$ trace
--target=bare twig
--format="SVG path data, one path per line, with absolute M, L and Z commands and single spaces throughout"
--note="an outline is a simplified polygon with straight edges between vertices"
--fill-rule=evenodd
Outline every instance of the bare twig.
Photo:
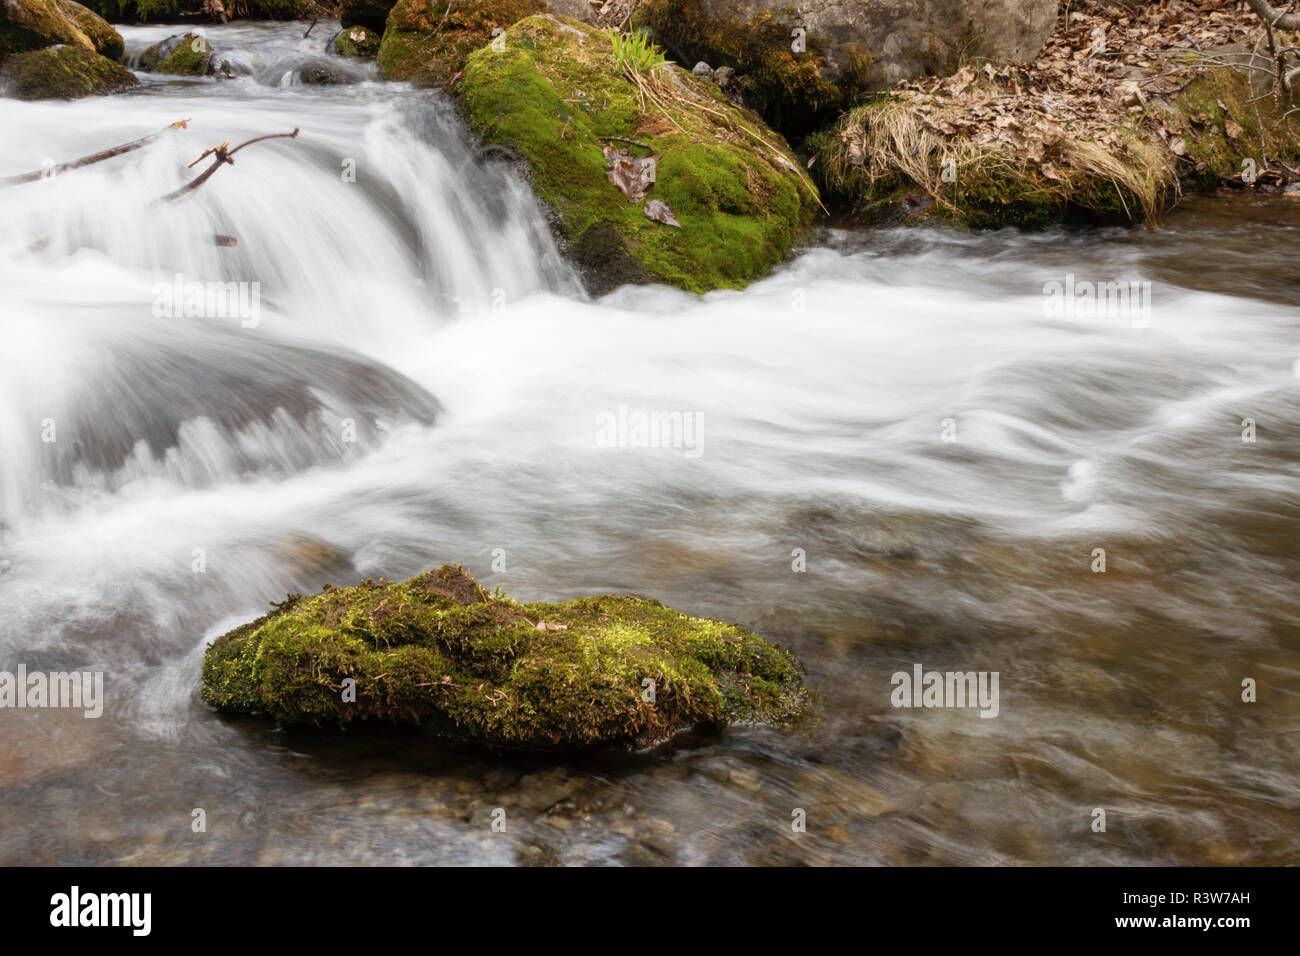
M 186 168 L 190 168 L 211 154 L 213 162 L 196 178 L 178 189 L 162 197 L 159 201 L 174 201 L 183 198 L 197 189 L 205 182 L 223 165 L 233 165 L 233 155 L 247 146 L 273 138 L 296 138 L 300 129 L 296 127 L 291 133 L 267 134 L 247 141 L 232 149 L 228 149 L 228 142 L 204 151 L 200 156 Z
M 0 187 L 10 186 L 39 180 L 106 160 L 140 148 L 155 140 L 170 130 L 187 128 L 189 119 L 175 122 L 156 132 L 136 140 L 65 163 L 55 165 L 50 168 L 8 177 L 0 178 Z

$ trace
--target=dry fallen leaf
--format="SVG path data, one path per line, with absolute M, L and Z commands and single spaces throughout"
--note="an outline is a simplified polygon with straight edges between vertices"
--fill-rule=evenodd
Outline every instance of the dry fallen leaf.
M 654 185 L 659 155 L 647 157 L 634 157 L 625 150 L 605 146 L 603 150 L 607 169 L 607 178 L 627 196 L 630 202 L 640 202 Z
M 681 225 L 677 220 L 668 204 L 664 201 L 655 199 L 647 202 L 644 208 L 646 218 L 680 229 Z

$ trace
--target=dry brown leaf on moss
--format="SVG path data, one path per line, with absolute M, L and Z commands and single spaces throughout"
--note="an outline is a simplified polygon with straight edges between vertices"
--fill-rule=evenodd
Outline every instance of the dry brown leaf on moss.
M 645 204 L 644 211 L 647 218 L 676 228 L 682 228 L 668 204 L 664 201 L 655 199 L 649 201 Z
M 603 146 L 608 179 L 633 203 L 640 202 L 654 185 L 657 165 L 660 158 L 658 154 L 648 157 L 634 157 L 625 150 Z

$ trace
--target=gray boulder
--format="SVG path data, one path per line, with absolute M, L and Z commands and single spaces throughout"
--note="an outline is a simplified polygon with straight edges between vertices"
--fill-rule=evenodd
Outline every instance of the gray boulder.
M 882 88 L 930 72 L 944 74 L 954 71 L 959 60 L 968 56 L 1022 62 L 1036 58 L 1057 23 L 1058 0 L 802 0 L 797 5 L 788 0 L 643 0 L 633 17 L 633 26 L 650 28 L 655 40 L 683 64 L 705 61 L 714 67 L 734 67 L 744 101 L 794 140 L 849 106 L 858 93 Z

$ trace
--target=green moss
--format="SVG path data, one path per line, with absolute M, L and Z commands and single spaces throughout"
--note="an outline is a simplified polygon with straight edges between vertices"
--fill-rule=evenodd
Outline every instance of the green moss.
M 1184 88 L 1174 101 L 1175 113 L 1171 124 L 1180 134 L 1186 146 L 1187 157 L 1180 170 L 1186 188 L 1213 188 L 1226 179 L 1240 178 L 1245 161 L 1252 160 L 1258 170 L 1263 168 L 1263 154 L 1289 162 L 1300 158 L 1300 137 L 1295 116 L 1283 118 L 1293 104 L 1262 89 L 1254 89 L 1248 72 L 1228 66 L 1204 71 Z M 1235 137 L 1229 136 L 1229 122 L 1240 126 L 1240 132 Z
M 85 6 L 72 0 L 59 0 L 60 9 L 92 42 L 96 52 L 113 60 L 120 60 L 124 52 L 124 42 L 120 34 L 104 19 Z
M 96 48 L 91 40 L 78 26 L 69 15 L 69 11 L 60 5 L 60 0 L 6 0 L 0 25 L 0 61 L 11 55 L 35 50 L 58 44 L 65 44 L 89 51 Z
M 0 22 L 0 62 L 12 55 L 40 49 L 50 45 L 48 39 L 35 32 L 7 22 Z
M 801 714 L 807 700 L 795 657 L 740 627 L 684 615 L 653 601 L 629 596 L 601 596 L 560 603 L 518 603 L 487 593 L 460 568 L 445 565 L 400 583 L 365 582 L 350 588 L 329 588 L 312 598 L 293 595 L 267 615 L 218 638 L 206 651 L 202 677 L 202 699 L 225 712 L 266 713 L 284 725 L 348 723 L 363 720 L 416 723 L 489 744 L 521 749 L 576 748 L 616 742 L 651 743 L 690 727 L 744 721 L 787 722 Z M 355 680 L 355 701 L 344 700 L 347 679 Z
M 599 292 L 621 282 L 662 281 L 697 293 L 720 287 L 740 288 L 779 262 L 809 222 L 818 199 L 782 140 L 756 117 L 729 104 L 714 87 L 670 65 L 656 72 L 664 86 L 680 95 L 662 113 L 651 100 L 641 100 L 636 86 L 613 68 L 613 48 L 606 33 L 563 18 L 544 16 L 523 20 L 507 31 L 504 51 L 482 48 L 471 57 L 456 91 L 473 130 L 487 142 L 508 146 L 528 162 L 535 191 L 555 211 L 570 254 L 586 269 L 589 286 Z M 652 221 L 607 179 L 602 145 L 627 146 L 610 138 L 623 137 L 648 145 L 660 158 L 651 197 L 667 202 L 683 227 L 677 230 Z
M 780 13 L 764 11 L 746 20 L 738 12 L 720 18 L 712 5 L 707 13 L 696 0 L 646 0 L 637 7 L 632 23 L 634 28 L 649 28 L 657 41 L 668 49 L 688 70 L 701 59 L 716 69 L 723 66 L 735 68 L 744 102 L 781 133 L 796 143 L 825 124 L 850 104 L 855 94 L 869 85 L 874 56 L 868 51 L 858 48 L 850 53 L 850 66 L 838 85 L 823 77 L 821 51 L 815 37 L 807 37 L 807 50 L 796 54 L 791 48 L 793 27 L 800 21 L 793 5 Z
M 334 52 L 342 56 L 357 57 L 374 57 L 380 49 L 381 35 L 362 25 L 355 25 L 341 31 L 334 41 L 333 46 Z
M 3 75 L 10 96 L 25 100 L 48 99 L 68 99 L 119 92 L 137 84 L 138 80 L 128 69 L 98 54 L 67 45 L 24 53 L 10 57 L 4 62 Z
M 185 76 L 204 76 L 210 72 L 213 50 L 209 41 L 198 33 L 187 33 L 169 38 L 149 48 L 141 54 L 140 67 L 145 71 Z
M 441 86 L 447 84 L 463 67 L 472 52 L 490 41 L 494 30 L 506 28 L 519 20 L 546 9 L 546 0 L 480 0 L 474 3 L 448 3 L 443 0 L 398 0 L 389 14 L 377 60 L 382 77 L 387 79 L 409 81 L 420 86 Z

